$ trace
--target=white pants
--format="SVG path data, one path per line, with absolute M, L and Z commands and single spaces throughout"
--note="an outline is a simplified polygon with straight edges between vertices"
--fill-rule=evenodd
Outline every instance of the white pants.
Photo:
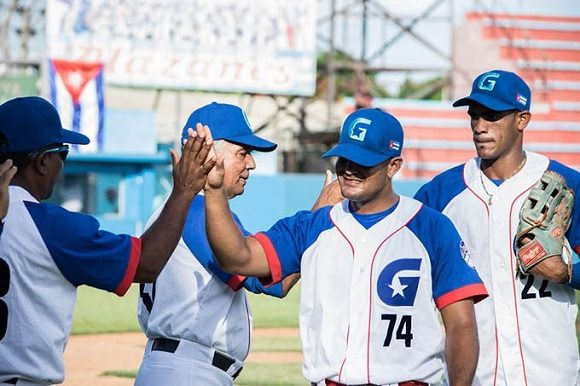
M 227 373 L 211 364 L 211 359 L 208 360 L 204 359 L 206 353 L 199 353 L 204 350 L 192 342 L 182 341 L 176 351 L 173 353 L 162 351 L 151 351 L 152 341 L 147 343 L 143 360 L 136 377 L 135 386 L 158 386 L 162 385 L 183 386 L 233 386 L 233 378 Z

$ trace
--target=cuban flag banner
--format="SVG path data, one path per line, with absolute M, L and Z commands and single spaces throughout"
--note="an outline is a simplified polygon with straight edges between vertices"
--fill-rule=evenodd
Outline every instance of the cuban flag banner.
M 59 112 L 64 128 L 79 132 L 89 137 L 90 141 L 88 145 L 78 146 L 74 145 L 75 150 L 82 152 L 97 152 L 102 150 L 103 139 L 104 115 L 103 76 L 103 63 L 95 63 L 50 59 L 49 64 L 49 77 L 51 101 Z

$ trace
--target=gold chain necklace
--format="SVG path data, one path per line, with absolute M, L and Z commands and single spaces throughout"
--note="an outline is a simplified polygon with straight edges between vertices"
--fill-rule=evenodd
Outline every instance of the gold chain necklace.
M 488 199 L 487 203 L 491 206 L 493 203 L 494 194 L 491 193 L 487 190 L 486 185 L 484 181 L 483 175 L 484 175 L 483 171 L 481 169 L 481 163 L 480 166 L 480 179 L 483 189 L 485 193 L 488 197 Z M 504 181 L 509 179 L 518 173 L 524 166 L 527 158 L 526 153 L 524 153 L 524 157 L 522 161 L 512 174 L 511 173 L 508 177 L 504 179 Z

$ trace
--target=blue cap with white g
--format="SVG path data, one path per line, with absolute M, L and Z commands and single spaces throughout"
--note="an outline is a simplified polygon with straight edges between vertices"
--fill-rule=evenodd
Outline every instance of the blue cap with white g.
M 479 75 L 473 82 L 471 93 L 469 96 L 460 99 L 453 103 L 453 107 L 464 106 L 468 106 L 476 102 L 492 110 L 499 111 L 514 110 L 525 111 L 529 111 L 531 103 L 531 92 L 529 87 L 522 78 L 512 72 L 501 70 L 493 70 Z
M 351 113 L 345 120 L 343 124 L 338 144 L 333 148 L 324 154 L 323 157 L 330 157 L 334 156 L 341 157 L 366 167 L 373 167 L 393 157 L 400 156 L 403 146 L 403 130 L 399 121 L 392 115 L 378 108 L 364 108 Z

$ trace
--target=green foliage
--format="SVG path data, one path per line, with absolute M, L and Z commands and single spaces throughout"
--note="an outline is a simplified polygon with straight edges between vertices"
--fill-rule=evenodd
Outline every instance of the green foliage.
M 336 97 L 338 98 L 354 96 L 358 84 L 362 79 L 374 97 L 382 98 L 386 98 L 390 96 L 387 90 L 377 82 L 375 73 L 370 73 L 362 74 L 358 73 L 352 68 L 345 68 L 345 66 L 341 66 L 335 72 L 335 83 Z M 323 98 L 327 90 L 328 78 L 327 65 L 329 57 L 329 53 L 325 52 L 318 55 L 317 60 L 318 77 L 315 98 Z M 336 64 L 356 63 L 356 59 L 352 55 L 340 50 L 335 50 L 334 63 Z
M 404 99 L 409 98 L 427 100 L 442 100 L 442 89 L 441 84 L 443 79 L 440 76 L 420 82 L 416 82 L 408 78 L 404 81 L 399 90 L 398 98 Z

